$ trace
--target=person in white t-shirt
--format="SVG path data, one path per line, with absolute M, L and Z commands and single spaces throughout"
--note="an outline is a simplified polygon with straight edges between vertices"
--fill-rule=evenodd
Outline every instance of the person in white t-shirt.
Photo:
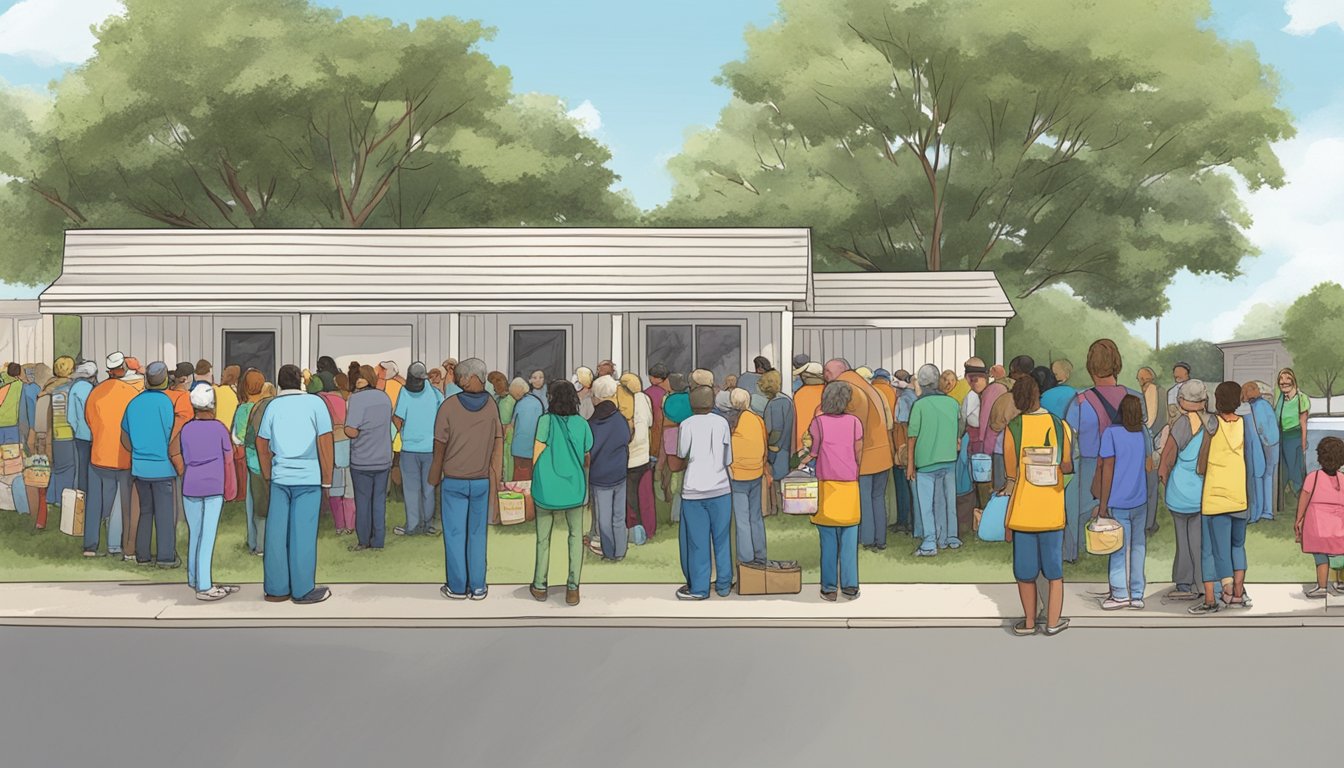
M 729 467 L 732 463 L 731 431 L 727 420 L 713 412 L 714 393 L 712 387 L 698 385 L 690 393 L 692 416 L 679 424 L 677 455 L 688 462 L 683 478 L 680 535 L 680 549 L 683 572 L 687 582 L 675 595 L 682 600 L 703 600 L 709 597 L 711 564 L 718 570 L 714 586 L 719 596 L 726 597 L 731 591 L 733 558 L 730 545 L 731 507 L 731 489 Z

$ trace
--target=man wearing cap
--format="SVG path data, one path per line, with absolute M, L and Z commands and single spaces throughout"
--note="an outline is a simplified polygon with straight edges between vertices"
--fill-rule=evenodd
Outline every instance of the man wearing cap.
M 968 382 L 969 389 L 962 404 L 962 415 L 965 432 L 969 440 L 968 451 L 970 455 L 993 455 L 994 444 L 986 446 L 986 439 L 991 433 L 987 430 L 989 412 L 993 404 L 991 399 L 989 410 L 985 408 L 983 397 L 989 389 L 988 369 L 983 360 L 974 356 L 964 363 L 964 380 Z M 978 506 L 983 506 L 987 501 L 992 484 L 992 478 L 990 483 L 978 483 L 976 499 Z
M 72 428 L 75 452 L 75 487 L 86 495 L 86 510 L 89 485 L 89 470 L 92 438 L 85 413 L 87 400 L 94 387 L 97 368 L 92 361 L 84 361 L 76 367 L 72 376 L 73 380 L 68 391 L 66 412 L 67 420 Z
M 256 445 L 263 476 L 271 485 L 263 562 L 265 599 L 271 602 L 292 601 L 299 604 L 311 604 L 325 601 L 330 595 L 330 589 L 315 584 L 317 533 L 322 488 L 331 488 L 334 469 L 334 442 L 330 412 L 321 398 L 303 391 L 301 371 L 296 365 L 286 364 L 276 374 L 280 393 L 266 408 L 259 427 Z
M 435 509 L 434 490 L 429 474 L 434 448 L 434 422 L 444 396 L 427 383 L 428 372 L 424 362 L 413 362 L 408 370 L 406 381 L 393 410 L 392 421 L 399 433 L 402 447 L 400 463 L 405 499 L 406 521 L 404 527 L 393 530 L 399 535 L 436 535 L 439 531 L 432 523 Z
M 138 516 L 132 512 L 131 493 L 131 455 L 122 442 L 121 424 L 129 404 L 137 395 L 137 389 L 122 379 L 127 375 L 126 360 L 122 353 L 114 352 L 105 359 L 108 378 L 91 389 L 84 405 L 83 416 L 90 434 L 90 476 L 83 546 L 86 557 L 97 556 L 102 520 L 108 520 L 106 551 L 110 555 L 122 553 L 126 560 L 134 560 Z M 113 511 L 119 501 L 120 513 L 113 518 Z
M 791 392 L 797 392 L 804 384 L 798 372 L 802 369 L 811 361 L 808 355 L 799 353 L 795 355 L 792 360 L 793 376 L 791 384 Z
M 155 361 L 147 367 L 145 377 L 146 390 L 135 396 L 126 407 L 120 426 L 122 445 L 131 455 L 131 473 L 138 492 L 140 507 L 135 550 L 138 564 L 146 565 L 155 560 L 160 567 L 173 568 L 181 566 L 175 550 L 174 483 L 177 473 L 170 460 L 169 447 L 177 431 L 173 403 L 168 394 L 169 370 L 163 362 Z

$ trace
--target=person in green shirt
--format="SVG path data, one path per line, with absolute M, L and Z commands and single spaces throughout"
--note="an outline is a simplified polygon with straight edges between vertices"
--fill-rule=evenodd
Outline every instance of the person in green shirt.
M 551 538 L 555 517 L 564 514 L 568 531 L 568 571 L 566 603 L 572 606 L 580 603 L 579 584 L 583 554 L 583 513 L 588 491 L 586 472 L 587 458 L 594 442 L 589 424 L 579 413 L 579 400 L 576 389 L 571 383 L 561 380 L 548 384 L 548 409 L 538 422 L 533 454 L 534 470 L 531 490 L 537 511 L 536 522 L 537 543 L 534 579 L 530 589 L 532 596 L 539 601 L 546 600 Z
M 1280 426 L 1280 450 L 1285 477 L 1293 494 L 1299 494 L 1306 477 L 1305 457 L 1307 444 L 1307 425 L 1310 408 L 1310 398 L 1300 391 L 1295 373 L 1292 368 L 1283 368 L 1278 375 L 1279 392 L 1275 401 L 1275 410 Z
M 911 458 L 906 469 L 907 479 L 916 485 L 923 538 L 914 555 L 921 557 L 936 556 L 939 549 L 956 549 L 961 546 L 957 526 L 955 492 L 955 468 L 962 425 L 961 408 L 955 399 L 939 391 L 940 373 L 935 365 L 924 365 L 916 375 L 922 394 L 912 407 L 908 430 L 908 451 Z

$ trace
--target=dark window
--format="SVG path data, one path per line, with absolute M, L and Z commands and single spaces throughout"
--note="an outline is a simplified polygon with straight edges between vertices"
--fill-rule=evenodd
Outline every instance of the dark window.
M 648 325 L 646 329 L 646 349 L 645 354 L 646 368 L 660 363 L 667 366 L 668 370 L 673 372 L 688 373 L 693 368 L 692 341 L 692 325 Z
M 266 381 L 275 382 L 276 366 L 275 332 L 265 331 L 224 331 L 224 366 L 238 365 L 243 373 L 249 368 L 256 368 L 266 376 Z
M 567 379 L 567 329 L 514 329 L 512 333 L 512 375 L 527 380 L 535 369 L 545 371 L 548 381 Z
M 728 374 L 737 374 L 742 372 L 742 329 L 738 326 L 696 325 L 695 367 L 708 369 L 714 373 L 716 382 L 721 382 Z

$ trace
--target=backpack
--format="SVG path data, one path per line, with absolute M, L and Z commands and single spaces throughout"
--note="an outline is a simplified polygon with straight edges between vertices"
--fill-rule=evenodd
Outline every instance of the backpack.
M 1044 448 L 1053 449 L 1047 453 L 1040 453 L 1033 462 L 1019 461 L 1019 473 L 1032 485 L 1051 487 L 1059 483 L 1059 469 L 1062 464 L 1062 453 L 1065 432 L 1062 421 L 1053 414 L 1048 414 L 1051 421 L 1053 434 L 1057 435 L 1054 446 L 1047 432 Z M 1020 457 L 1027 450 L 1041 450 L 1036 448 L 1026 449 L 1022 444 L 1022 420 L 1027 414 L 1022 414 L 1008 424 L 1008 430 L 1014 441 L 1014 445 Z
M 256 403 L 250 412 L 244 439 L 244 445 L 245 449 L 255 452 L 259 429 L 261 421 L 267 406 L 275 399 L 273 398 L 267 398 Z
M 1098 434 L 1103 433 L 1110 426 L 1121 421 L 1117 408 L 1102 396 L 1097 388 L 1093 387 L 1083 392 L 1080 396 L 1080 400 L 1092 404 L 1097 414 L 1099 423 Z M 1097 412 L 1096 403 L 1100 403 L 1102 410 Z M 1105 417 L 1105 423 L 1101 423 Z

